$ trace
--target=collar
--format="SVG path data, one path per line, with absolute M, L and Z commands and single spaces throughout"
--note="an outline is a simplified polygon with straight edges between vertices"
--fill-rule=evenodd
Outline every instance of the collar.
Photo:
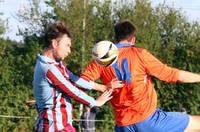
M 40 61 L 47 64 L 48 63 L 53 64 L 51 63 L 59 64 L 61 62 L 56 62 L 56 61 L 50 58 L 40 54 L 38 54 L 37 57 Z
M 134 44 L 122 43 L 118 43 L 114 45 L 118 46 L 116 47 L 118 48 L 122 48 L 127 47 L 134 46 Z

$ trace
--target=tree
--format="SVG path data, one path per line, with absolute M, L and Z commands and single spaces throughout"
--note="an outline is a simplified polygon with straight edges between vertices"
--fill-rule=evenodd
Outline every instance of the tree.
M 3 107 L 0 108 L 4 112 L 1 114 L 16 115 L 28 115 L 32 118 L 28 121 L 25 119 L 12 119 L 8 121 L 4 119 L 0 119 L 0 129 L 7 131 L 32 131 L 34 124 L 34 118 L 37 114 L 35 109 L 29 109 L 24 105 L 24 101 L 33 97 L 32 92 L 32 80 L 34 64 L 36 59 L 36 54 L 42 50 L 43 44 L 43 34 L 48 24 L 57 20 L 63 20 L 70 29 L 72 34 L 72 54 L 65 60 L 72 71 L 79 74 L 86 65 L 91 59 L 91 49 L 94 43 L 98 42 L 100 40 L 113 40 L 113 25 L 120 20 L 129 19 L 136 25 L 138 30 L 136 34 L 136 45 L 146 48 L 150 51 L 163 62 L 181 69 L 195 72 L 199 72 L 200 66 L 199 62 L 200 36 L 200 26 L 198 22 L 189 23 L 182 14 L 180 10 L 173 9 L 165 5 L 160 5 L 153 9 L 149 0 L 136 0 L 127 4 L 122 2 L 112 4 L 111 1 L 105 1 L 101 2 L 97 0 L 93 1 L 85 0 L 75 0 L 61 1 L 51 0 L 45 3 L 52 9 L 51 11 L 41 12 L 37 2 L 30 2 L 30 10 L 22 12 L 20 20 L 25 22 L 28 26 L 26 29 L 20 32 L 24 39 L 24 43 L 17 44 L 14 42 L 7 40 L 1 40 L 0 51 L 0 74 L 0 89 L 1 87 L 0 98 Z M 200 93 L 199 84 L 169 84 L 159 81 L 154 78 L 155 82 L 155 87 L 157 88 L 159 100 L 159 107 L 166 110 L 175 111 L 173 110 L 179 111 L 183 106 L 190 114 L 199 114 L 200 104 Z M 101 112 L 96 118 L 108 121 L 101 123 L 97 122 L 97 131 L 113 131 L 113 125 L 114 127 L 112 108 L 108 105 L 106 105 L 101 108 Z M 78 118 L 78 104 L 73 101 L 75 118 Z M 89 94 L 95 97 L 100 94 L 94 91 L 90 91 Z M 77 127 L 78 122 L 73 123 Z M 86 48 L 81 49 L 82 45 Z M 10 127 L 5 127 L 6 125 Z

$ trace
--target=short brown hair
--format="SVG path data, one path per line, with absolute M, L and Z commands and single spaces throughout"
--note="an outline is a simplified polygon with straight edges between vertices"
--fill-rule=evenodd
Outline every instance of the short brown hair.
M 49 44 L 50 46 L 52 40 L 55 39 L 62 37 L 63 35 L 67 35 L 70 39 L 71 37 L 71 35 L 68 29 L 63 21 L 58 21 L 54 23 L 49 26 L 45 32 L 44 37 L 44 47 L 49 47 Z
M 135 34 L 136 29 L 135 25 L 133 25 L 129 20 L 125 20 L 123 21 L 118 23 L 114 26 L 115 36 L 115 40 L 118 42 L 125 39 L 129 38 L 130 36 Z

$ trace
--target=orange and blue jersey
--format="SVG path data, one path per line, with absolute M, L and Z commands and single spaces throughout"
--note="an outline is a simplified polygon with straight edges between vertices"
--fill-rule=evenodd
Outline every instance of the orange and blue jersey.
M 103 84 L 109 83 L 112 79 L 117 78 L 125 84 L 123 88 L 117 89 L 113 94 L 113 98 L 111 99 L 111 103 L 113 108 L 116 122 L 118 126 L 125 126 L 140 122 L 148 118 L 151 114 L 155 112 L 157 105 L 157 95 L 152 81 L 151 76 L 154 76 L 161 80 L 168 82 L 177 82 L 179 75 L 179 70 L 168 66 L 162 63 L 157 59 L 150 53 L 145 49 L 136 47 L 130 44 L 120 44 L 116 44 L 117 48 L 118 46 L 119 54 L 117 62 L 111 66 L 107 67 L 103 67 L 97 64 L 94 60 L 90 62 L 86 69 L 82 74 L 81 77 L 87 80 L 92 80 L 94 81 L 101 78 Z
M 90 97 L 78 88 L 79 87 L 86 89 L 92 89 L 94 81 L 87 81 L 83 79 L 78 77 L 68 70 L 66 68 L 65 64 L 61 62 L 57 62 L 49 58 L 42 55 L 38 55 L 38 57 L 35 68 L 34 74 L 33 87 L 33 91 L 38 111 L 38 117 L 35 126 L 35 130 L 38 131 L 50 132 L 62 130 L 68 130 L 73 131 L 72 122 L 73 115 L 72 110 L 71 97 L 77 101 L 90 106 L 94 106 L 95 102 L 94 98 Z

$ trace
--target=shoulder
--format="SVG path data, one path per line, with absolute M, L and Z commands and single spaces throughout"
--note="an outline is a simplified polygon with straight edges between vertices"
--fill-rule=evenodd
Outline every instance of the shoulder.
M 50 64 L 52 63 L 48 64 L 47 63 L 45 70 L 46 75 L 53 75 L 59 77 L 63 76 L 64 72 L 61 67 L 57 64 L 54 63 Z
M 95 60 L 91 60 L 88 65 L 87 68 L 89 70 L 94 70 L 94 69 L 99 71 L 99 73 L 102 69 L 102 65 L 101 67 Z
M 58 67 L 54 64 L 48 63 L 47 65 L 46 63 L 45 69 L 47 70 L 51 70 L 52 71 L 56 69 Z
M 148 51 L 143 47 L 135 46 L 130 46 L 132 47 L 120 48 L 119 49 L 120 54 L 129 55 L 134 55 L 132 54 L 140 55 L 144 54 Z
M 151 54 L 150 53 L 148 50 L 143 47 L 137 46 L 133 46 L 132 50 L 133 49 L 137 54 L 143 55 L 141 56 L 147 55 Z
M 48 63 L 43 63 L 42 61 L 38 60 L 37 61 L 35 68 L 35 72 L 46 73 L 52 66 L 53 68 L 53 65 Z

